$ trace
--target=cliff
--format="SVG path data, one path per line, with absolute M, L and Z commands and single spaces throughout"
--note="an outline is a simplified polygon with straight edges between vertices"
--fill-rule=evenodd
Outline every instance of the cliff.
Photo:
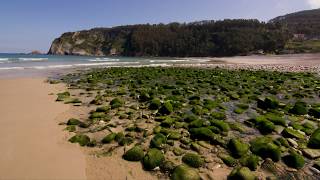
M 127 56 L 149 56 L 184 57 L 223 56 L 244 55 L 261 50 L 265 52 L 269 52 L 273 53 L 282 50 L 287 39 L 286 37 L 287 33 L 280 27 L 272 23 L 268 24 L 254 20 L 237 19 L 239 20 L 207 21 L 202 21 L 185 24 L 176 23 L 166 24 L 121 26 L 112 28 L 99 28 L 83 31 L 65 33 L 60 37 L 54 40 L 48 54 L 67 55 L 77 55 L 100 56 L 116 55 Z

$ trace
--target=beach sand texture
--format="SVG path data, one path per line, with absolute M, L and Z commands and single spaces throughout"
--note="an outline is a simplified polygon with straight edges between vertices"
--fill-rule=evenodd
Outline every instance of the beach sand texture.
M 1 146 L 0 151 L 0 179 L 86 179 L 85 171 L 86 167 L 85 158 L 79 147 L 69 144 L 66 140 L 66 134 L 58 124 L 57 116 L 62 113 L 68 110 L 69 106 L 55 102 L 56 96 L 50 96 L 49 93 L 56 93 L 60 85 L 51 85 L 44 83 L 44 79 L 35 78 L 37 79 L 8 79 L 0 80 L 0 136 L 0 142 Z

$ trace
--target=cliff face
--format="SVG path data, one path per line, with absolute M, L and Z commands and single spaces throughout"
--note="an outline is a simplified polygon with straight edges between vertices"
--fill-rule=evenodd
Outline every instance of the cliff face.
M 94 29 L 86 31 L 71 32 L 65 33 L 60 37 L 54 40 L 49 50 L 48 54 L 63 55 L 74 55 L 93 56 L 97 56 L 116 55 L 121 54 L 123 50 L 122 46 L 123 46 L 125 41 L 125 37 L 128 33 L 116 30 L 116 29 L 101 28 L 99 29 Z

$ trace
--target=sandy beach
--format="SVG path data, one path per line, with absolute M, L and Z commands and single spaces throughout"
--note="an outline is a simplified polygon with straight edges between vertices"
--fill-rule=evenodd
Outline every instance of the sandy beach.
M 78 146 L 72 145 L 65 140 L 67 135 L 66 132 L 62 131 L 63 127 L 58 127 L 59 116 L 68 110 L 69 106 L 55 102 L 55 96 L 48 94 L 55 93 L 64 86 L 60 85 L 50 85 L 44 82 L 45 78 L 34 78 L 30 79 L 17 78 L 13 79 L 6 79 L 0 80 L 0 95 L 1 99 L 0 104 L 0 112 L 1 116 L 0 127 L 0 142 L 1 146 L 0 151 L 0 179 L 86 179 L 85 172 L 85 157 Z

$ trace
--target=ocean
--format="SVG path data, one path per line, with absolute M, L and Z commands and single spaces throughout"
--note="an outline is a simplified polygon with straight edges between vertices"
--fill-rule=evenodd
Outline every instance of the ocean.
M 106 67 L 115 67 L 128 66 L 132 67 L 149 66 L 170 66 L 174 64 L 180 64 L 199 63 L 204 62 L 207 60 L 191 59 L 185 58 L 181 59 L 175 58 L 152 58 L 130 57 L 104 57 L 82 56 L 70 56 L 48 55 L 40 55 L 18 54 L 8 54 L 0 53 L 0 77 L 17 76 L 32 76 L 41 74 L 46 73 L 50 73 L 59 72 L 68 69 L 80 69 Z

